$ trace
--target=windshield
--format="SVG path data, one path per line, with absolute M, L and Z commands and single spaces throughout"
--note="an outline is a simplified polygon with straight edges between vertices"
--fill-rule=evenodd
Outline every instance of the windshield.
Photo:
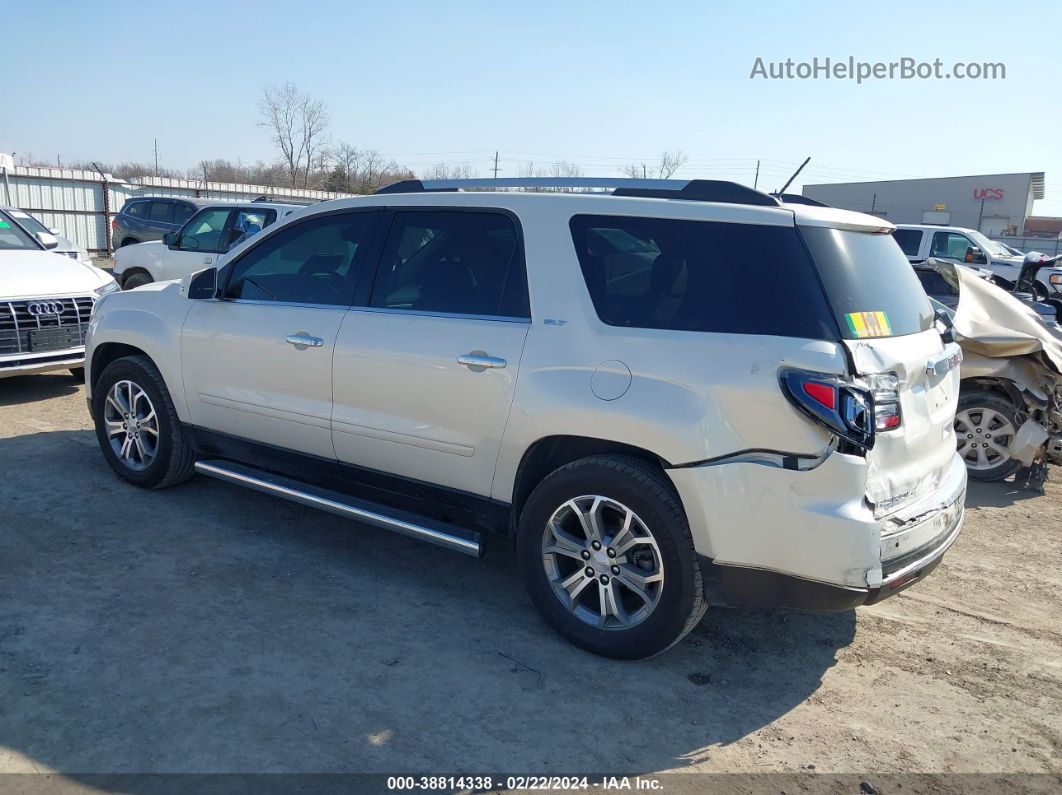
M 978 231 L 971 230 L 969 236 L 984 252 L 994 257 L 1010 257 L 1014 255 L 1000 244 L 991 240 Z
M 37 250 L 41 248 L 25 230 L 12 220 L 11 216 L 4 212 L 0 212 L 0 250 Z
M 820 227 L 798 227 L 810 251 L 843 336 L 848 339 L 897 336 L 919 333 L 932 328 L 934 319 L 932 308 L 917 276 L 891 235 Z
M 45 234 L 52 234 L 49 229 L 37 220 L 25 212 L 16 210 L 13 210 L 8 213 L 15 221 L 32 234 L 36 235 Z

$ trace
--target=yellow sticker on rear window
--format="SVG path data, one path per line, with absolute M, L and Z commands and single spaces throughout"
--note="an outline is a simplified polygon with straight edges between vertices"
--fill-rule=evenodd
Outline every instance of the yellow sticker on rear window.
M 892 332 L 886 312 L 882 311 L 847 313 L 845 317 L 850 331 L 858 338 L 881 337 L 891 336 Z

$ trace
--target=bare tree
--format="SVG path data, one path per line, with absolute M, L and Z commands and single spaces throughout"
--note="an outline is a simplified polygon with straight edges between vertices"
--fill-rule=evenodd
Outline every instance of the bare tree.
M 668 151 L 663 152 L 661 156 L 658 168 L 658 172 L 659 178 L 664 179 L 670 178 L 689 158 L 682 150 L 675 150 L 674 152 Z
M 529 161 L 519 169 L 518 176 L 523 177 L 535 177 L 542 178 L 547 177 L 564 178 L 568 177 L 572 178 L 582 176 L 582 170 L 577 164 L 564 160 L 550 163 L 542 167 L 536 167 L 533 161 Z M 563 188 L 528 188 L 532 192 L 571 192 L 575 189 Z
M 426 171 L 421 175 L 421 179 L 438 180 L 467 179 L 478 177 L 478 172 L 472 164 L 467 162 L 450 165 L 443 163 L 437 163 Z
M 688 160 L 688 156 L 681 150 L 665 151 L 661 154 L 659 162 L 655 165 L 649 165 L 645 162 L 634 164 L 629 164 L 620 168 L 620 172 L 633 179 L 654 178 L 665 179 L 669 178 Z
M 363 150 L 344 142 L 339 142 L 323 150 L 324 162 L 322 183 L 328 190 L 340 192 L 371 193 L 384 185 L 404 179 L 412 179 L 413 175 L 411 171 L 375 150 Z
M 264 88 L 259 108 L 262 119 L 258 124 L 268 129 L 274 142 L 280 151 L 282 160 L 287 170 L 291 186 L 297 186 L 301 170 L 303 187 L 307 188 L 314 163 L 325 143 L 324 138 L 330 119 L 325 103 L 301 91 L 293 83 L 286 83 L 282 86 Z

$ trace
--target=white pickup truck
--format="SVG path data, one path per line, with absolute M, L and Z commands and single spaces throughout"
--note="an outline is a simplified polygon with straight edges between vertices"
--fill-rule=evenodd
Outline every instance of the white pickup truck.
M 123 246 L 115 251 L 114 276 L 124 289 L 132 289 L 152 282 L 177 279 L 211 265 L 222 255 L 239 243 L 296 210 L 301 209 L 301 205 L 259 202 L 219 202 L 202 207 L 176 232 L 167 233 L 162 240 Z
M 893 236 L 911 262 L 921 262 L 931 257 L 990 270 L 998 282 L 1009 288 L 1017 282 L 1024 260 L 1022 254 L 1014 255 L 1012 251 L 978 231 L 966 228 L 929 225 L 898 225 Z M 1042 268 L 1032 289 L 1038 299 L 1062 298 L 1062 269 Z

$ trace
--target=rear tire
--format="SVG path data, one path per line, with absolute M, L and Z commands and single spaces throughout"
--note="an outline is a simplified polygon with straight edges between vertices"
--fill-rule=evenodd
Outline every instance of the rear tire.
M 521 574 L 532 601 L 549 624 L 574 645 L 603 656 L 619 659 L 640 659 L 660 653 L 681 640 L 701 619 L 707 607 L 700 568 L 684 510 L 671 484 L 658 468 L 637 458 L 618 455 L 602 455 L 581 459 L 555 470 L 534 489 L 521 512 L 518 525 L 517 552 Z
M 139 240 L 131 238 L 124 238 L 121 243 L 119 247 L 123 247 L 136 244 L 140 242 Z
M 137 271 L 131 274 L 123 281 L 123 290 L 131 290 L 136 288 L 154 282 L 149 274 Z
M 152 361 L 145 355 L 118 358 L 104 369 L 94 387 L 92 399 L 97 439 L 106 462 L 119 476 L 140 487 L 153 489 L 162 488 L 187 480 L 194 474 L 195 453 L 180 421 L 162 376 Z
M 972 479 L 982 481 L 995 481 L 1002 480 L 1014 473 L 1022 466 L 1020 461 L 1011 457 L 1006 450 L 1021 424 L 1019 408 L 1010 400 L 996 392 L 982 389 L 960 394 L 956 412 L 955 427 L 958 450 L 967 468 L 968 476 Z

